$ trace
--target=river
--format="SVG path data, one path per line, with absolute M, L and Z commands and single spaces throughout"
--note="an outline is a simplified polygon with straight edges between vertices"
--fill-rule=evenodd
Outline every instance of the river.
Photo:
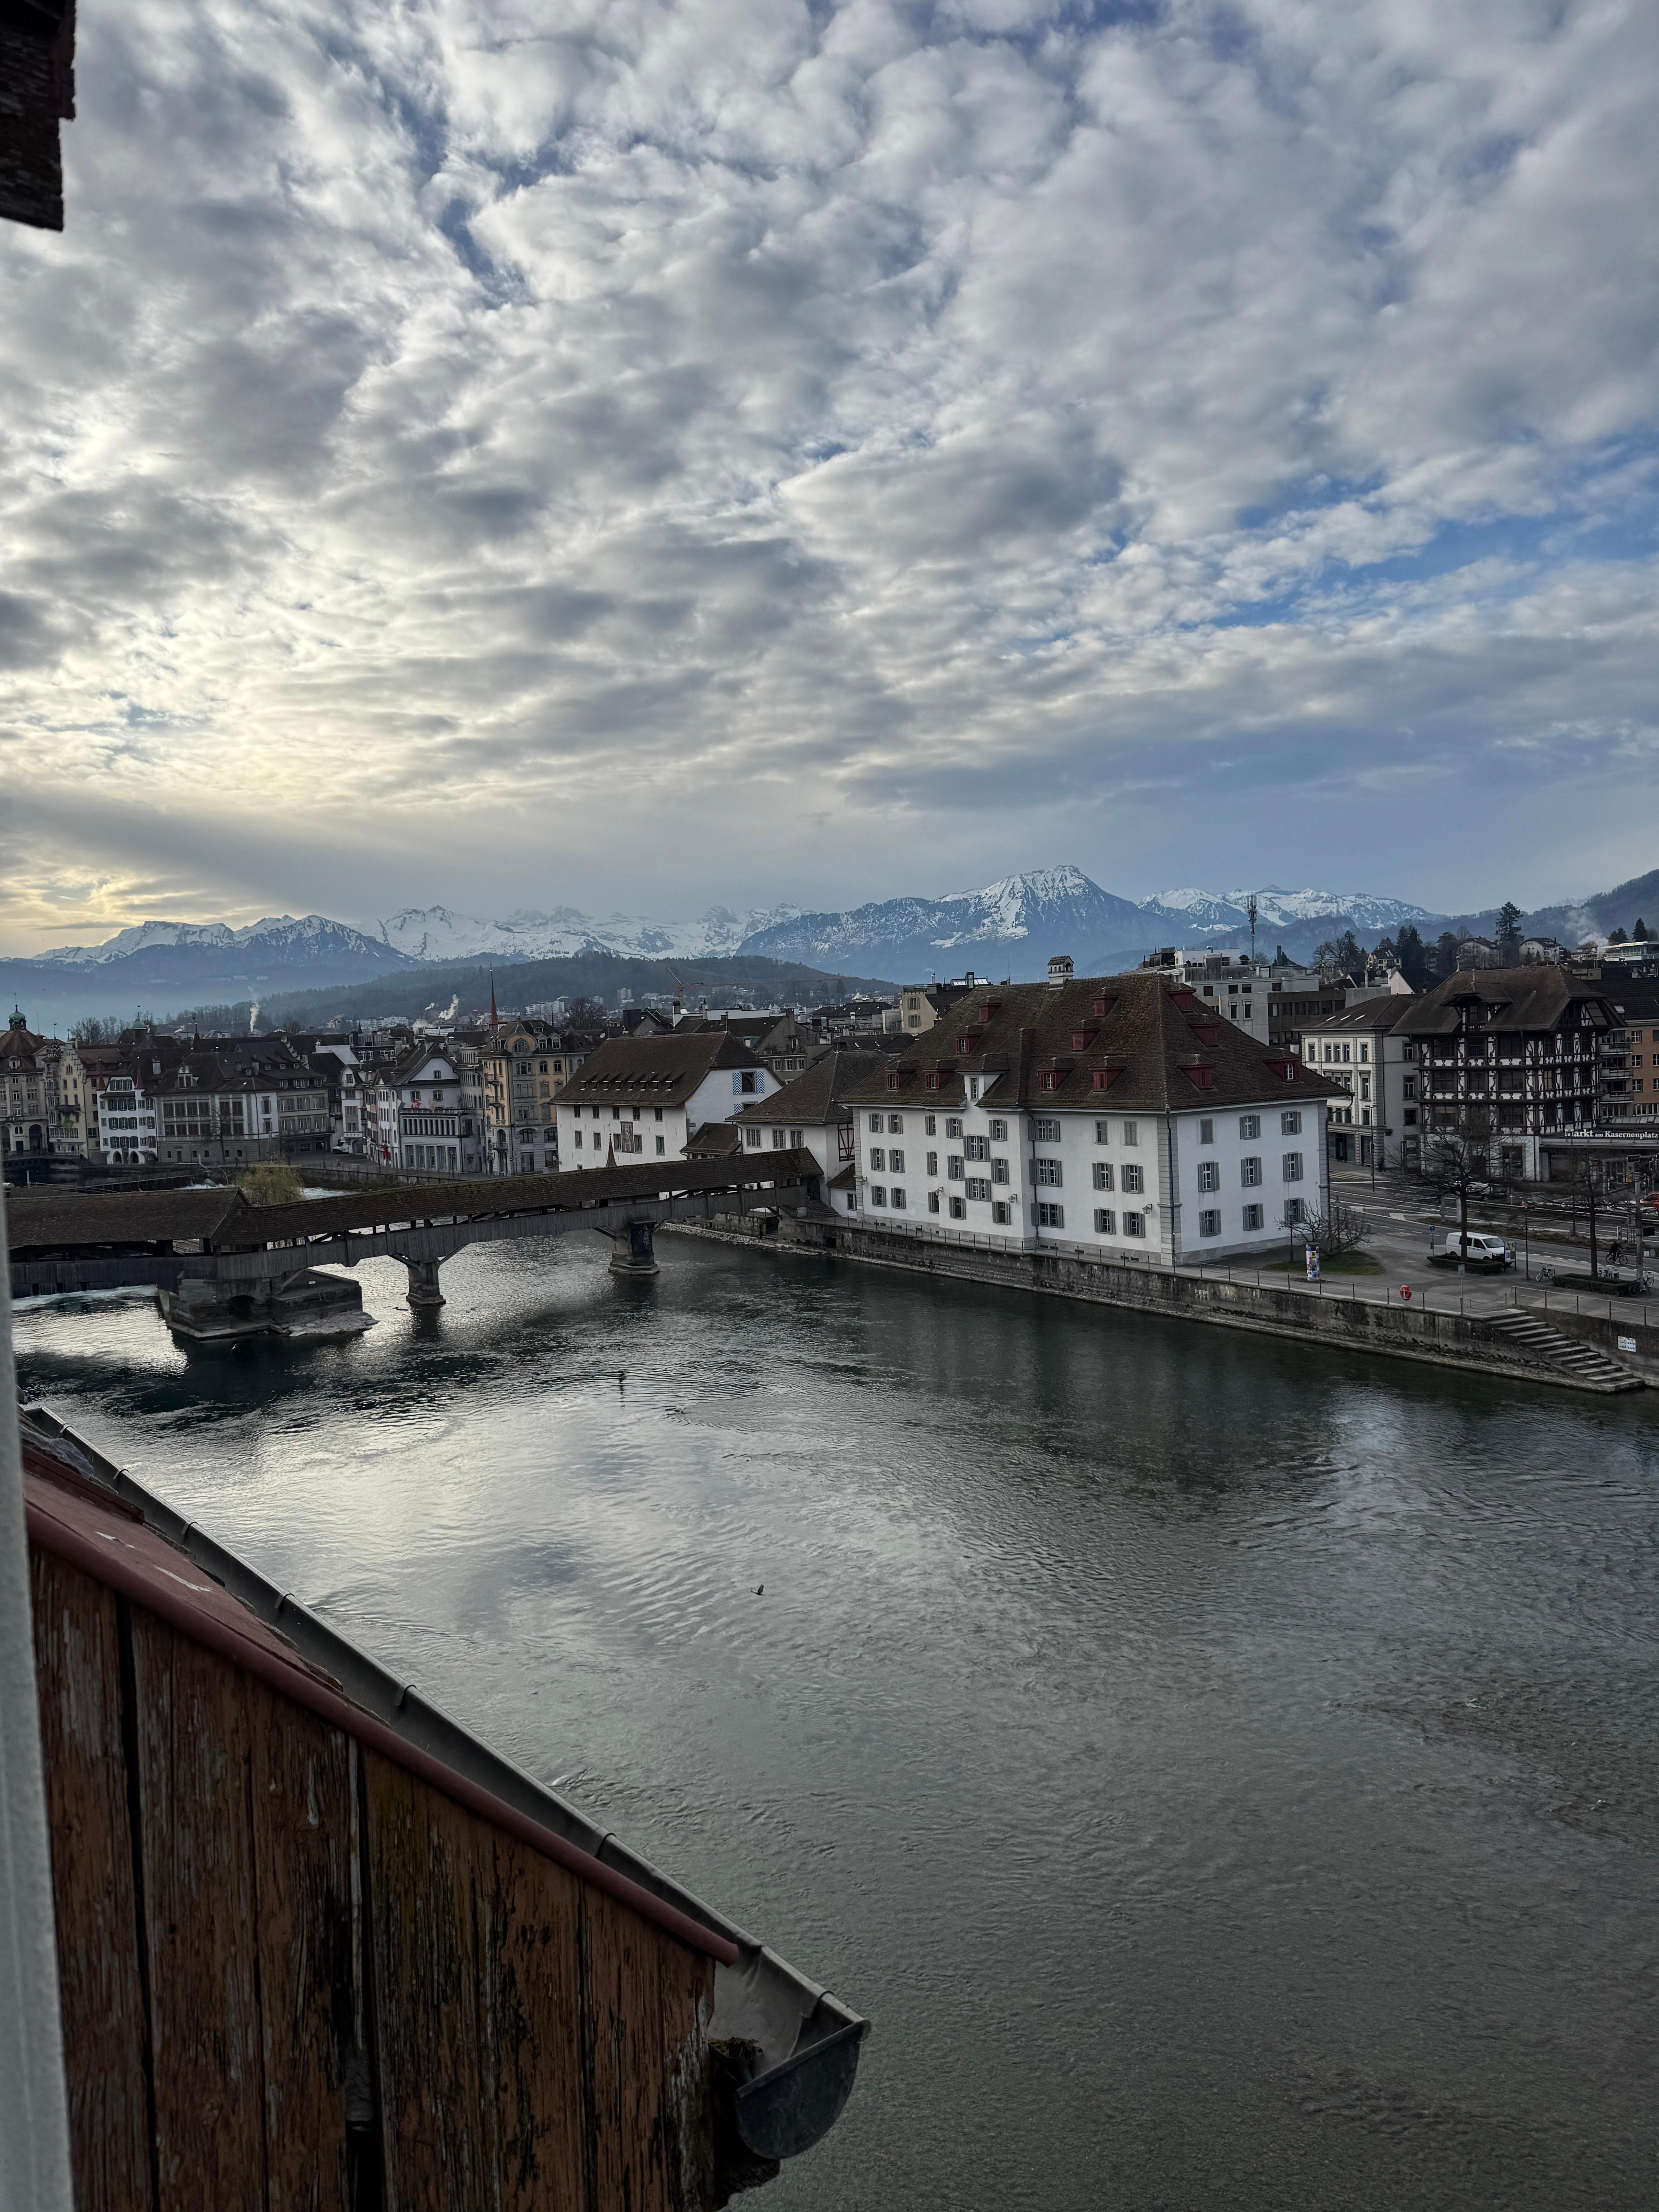
M 775 2212 L 1033 2212 L 1621 2208 L 1654 2200 L 1659 2129 L 1655 1881 L 1659 1850 L 1659 1400 L 1589 1397 L 876 1270 L 664 1235 L 654 1283 L 613 1281 L 599 1239 L 472 1250 L 445 1266 L 442 1315 L 412 1316 L 395 1262 L 361 1270 L 376 1329 L 346 1344 L 184 1355 L 139 1299 L 33 1304 L 17 1316 L 21 1382 L 161 1493 L 475 1728 L 873 2018 L 856 2092 L 842 2124 L 766 2194 Z

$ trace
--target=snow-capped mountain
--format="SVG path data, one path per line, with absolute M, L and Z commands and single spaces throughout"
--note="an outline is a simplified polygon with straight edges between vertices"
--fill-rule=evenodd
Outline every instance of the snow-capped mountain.
M 660 922 L 619 913 L 595 918 L 568 906 L 544 913 L 521 909 L 497 921 L 484 921 L 438 906 L 405 910 L 376 924 L 381 942 L 414 960 L 489 959 L 512 962 L 568 956 L 598 947 L 628 957 L 709 957 L 733 953 L 745 939 L 759 930 L 787 922 L 799 910 L 789 906 L 741 912 L 715 905 L 693 921 Z
M 1392 930 L 1406 921 L 1419 922 L 1438 919 L 1428 910 L 1407 902 L 1363 892 L 1307 890 L 1293 891 L 1268 885 L 1256 891 L 1258 927 L 1289 927 L 1298 922 L 1338 917 L 1363 929 Z M 1184 917 L 1193 927 L 1230 931 L 1249 927 L 1248 889 L 1214 893 L 1189 887 L 1162 891 L 1143 903 L 1146 910 Z
M 973 969 L 1024 979 L 1042 975 L 1051 953 L 1067 951 L 1083 966 L 1146 949 L 1159 932 L 1141 908 L 1104 890 L 1073 866 L 1011 876 L 975 890 L 875 902 L 841 913 L 802 914 L 756 930 L 737 947 L 743 954 L 802 962 L 830 972 L 863 972 L 914 981 Z
M 374 969 L 400 964 L 399 955 L 354 927 L 313 914 L 300 919 L 287 915 L 265 918 L 240 928 L 225 924 L 151 921 L 121 930 L 100 944 L 57 948 L 35 956 L 40 964 L 75 967 L 105 966 L 150 953 L 198 951 L 210 957 L 227 956 L 280 964 L 337 965 L 343 959 Z
M 363 982 L 402 971 L 411 964 L 392 946 L 349 925 L 313 915 L 268 917 L 249 926 L 151 921 L 123 929 L 100 945 L 58 947 L 27 960 L 0 960 L 0 985 L 42 1026 L 64 1025 L 88 1014 L 130 1018 L 141 1008 L 164 1018 L 181 1008 L 267 999 L 280 993 Z

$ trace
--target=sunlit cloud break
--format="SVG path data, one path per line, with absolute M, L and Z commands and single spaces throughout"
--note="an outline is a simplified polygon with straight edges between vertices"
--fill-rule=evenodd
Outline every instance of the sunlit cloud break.
M 1138 5 L 269 5 L 137 0 L 85 18 L 64 234 L 0 236 L 0 667 L 9 943 L 16 950 L 158 914 L 245 919 L 277 906 L 367 916 L 404 902 L 841 903 L 1075 855 L 1116 889 L 1316 870 L 1444 905 L 1562 894 L 1652 864 L 1634 840 L 1654 777 L 1656 241 L 1649 206 L 1659 19 L 1633 6 L 1491 0 Z M 1475 788 L 1500 851 L 1474 875 L 1455 797 Z

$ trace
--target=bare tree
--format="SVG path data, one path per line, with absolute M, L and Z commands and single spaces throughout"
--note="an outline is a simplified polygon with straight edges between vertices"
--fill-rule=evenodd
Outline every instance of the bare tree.
M 1592 1154 L 1575 1150 L 1569 1152 L 1570 1171 L 1565 1180 L 1572 1208 L 1571 1228 L 1576 1235 L 1578 1211 L 1582 1203 L 1587 1213 L 1589 1246 L 1589 1273 L 1593 1281 L 1599 1276 L 1598 1232 L 1598 1205 L 1606 1209 L 1606 1194 L 1599 1188 L 1596 1175 L 1597 1162 Z
M 1450 1109 L 1437 1107 L 1434 1123 L 1425 1136 L 1418 1178 L 1435 1187 L 1441 1194 L 1455 1194 L 1458 1200 L 1460 1245 L 1459 1273 L 1466 1272 L 1462 1255 L 1468 1233 L 1468 1202 L 1473 1185 L 1489 1181 L 1498 1123 L 1491 1109 L 1481 1103 L 1467 1102 Z
M 1304 1243 L 1311 1244 L 1323 1260 L 1334 1260 L 1357 1253 L 1373 1233 L 1369 1214 L 1334 1197 L 1326 1208 L 1306 1214 L 1297 1230 Z

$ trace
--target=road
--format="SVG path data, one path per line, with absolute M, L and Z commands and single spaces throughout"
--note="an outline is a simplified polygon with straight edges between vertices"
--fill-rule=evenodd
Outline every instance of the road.
M 1309 1285 L 1298 1273 L 1262 1279 L 1285 1281 L 1312 1296 L 1356 1297 L 1366 1302 L 1401 1304 L 1403 1291 L 1409 1290 L 1411 1304 L 1476 1315 L 1524 1306 L 1542 1315 L 1562 1309 L 1609 1316 L 1659 1320 L 1659 1296 L 1647 1302 L 1555 1290 L 1538 1279 L 1543 1266 L 1589 1267 L 1589 1242 L 1553 1239 L 1531 1243 L 1529 1281 L 1522 1274 L 1522 1242 L 1503 1229 L 1517 1252 L 1517 1267 L 1501 1274 L 1468 1273 L 1428 1263 L 1431 1243 L 1443 1249 L 1449 1224 L 1442 1220 L 1433 1194 L 1397 1174 L 1333 1165 L 1332 1198 L 1365 1213 L 1372 1231 L 1362 1249 L 1384 1267 L 1382 1276 L 1328 1275 L 1319 1286 Z M 1255 1279 L 1255 1269 L 1219 1263 L 1216 1271 Z M 1480 1207 L 1471 1206 L 1471 1226 L 1481 1226 Z

